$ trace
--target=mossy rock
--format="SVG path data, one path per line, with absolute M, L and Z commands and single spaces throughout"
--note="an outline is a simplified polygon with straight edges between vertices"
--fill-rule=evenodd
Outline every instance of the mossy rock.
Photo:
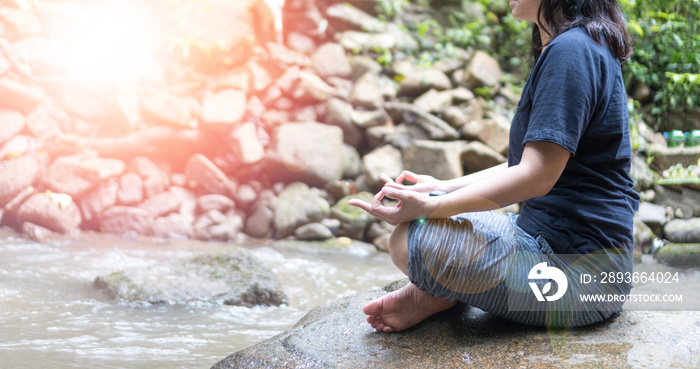
M 349 200 L 354 199 L 359 199 L 371 203 L 374 197 L 374 195 L 369 192 L 364 191 L 356 194 L 349 195 L 339 200 L 331 209 L 331 215 L 342 222 L 351 223 L 366 222 L 374 218 L 374 217 L 358 207 L 354 206 L 348 204 Z
M 685 268 L 687 267 L 696 268 L 700 267 L 700 243 L 693 243 L 691 244 L 668 244 L 659 249 L 655 255 L 657 261 L 666 265 L 674 267 L 681 267 Z
M 96 287 L 103 289 L 111 297 L 122 303 L 158 303 L 181 304 L 201 302 L 219 304 L 247 306 L 264 305 L 280 305 L 286 301 L 286 297 L 274 275 L 256 258 L 246 250 L 239 248 L 233 248 L 221 253 L 200 255 L 192 258 L 165 261 L 152 266 L 129 269 L 98 277 L 94 283 Z

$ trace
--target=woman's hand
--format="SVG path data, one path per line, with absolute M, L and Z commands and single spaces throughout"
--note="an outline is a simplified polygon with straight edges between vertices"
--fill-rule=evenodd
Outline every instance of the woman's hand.
M 396 178 L 395 182 L 392 180 L 385 174 L 380 175 L 380 177 L 386 184 L 386 186 L 401 189 L 409 189 L 417 192 L 426 193 L 438 190 L 445 191 L 444 189 L 440 188 L 440 183 L 441 181 L 429 175 L 421 175 L 405 170 Z M 415 184 L 412 185 L 403 185 L 404 180 Z
M 417 192 L 411 189 L 405 188 L 396 188 L 390 185 L 392 182 L 387 182 L 380 192 L 377 193 L 373 199 L 371 204 L 358 199 L 351 199 L 348 204 L 359 207 L 372 215 L 393 225 L 431 217 L 438 205 L 437 197 L 432 197 L 425 193 Z M 381 202 L 385 197 L 399 201 L 395 206 L 385 206 Z

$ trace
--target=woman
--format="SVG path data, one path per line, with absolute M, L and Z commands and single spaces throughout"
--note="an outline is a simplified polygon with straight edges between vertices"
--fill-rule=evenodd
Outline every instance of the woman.
M 508 163 L 465 177 L 444 181 L 405 171 L 394 181 L 384 175 L 385 185 L 371 203 L 355 200 L 350 202 L 377 217 L 397 226 L 391 236 L 389 249 L 393 262 L 410 278 L 411 283 L 364 305 L 367 320 L 376 331 L 388 332 L 401 331 L 459 302 L 477 307 L 508 320 L 530 325 L 578 326 L 599 322 L 618 314 L 623 302 L 581 307 L 579 294 L 599 290 L 579 282 L 578 275 L 609 271 L 631 272 L 632 224 L 639 199 L 628 174 L 631 158 L 626 94 L 621 73 L 621 63 L 628 59 L 632 51 L 624 20 L 616 0 L 510 0 L 514 18 L 534 22 L 532 52 L 536 61 L 526 83 L 511 127 Z M 547 279 L 535 280 L 533 262 L 562 268 L 568 277 L 569 293 L 556 281 L 565 297 L 544 309 L 516 308 L 537 288 L 544 295 L 552 286 Z M 519 202 L 523 203 L 520 215 L 503 215 L 490 211 Z M 591 266 L 584 262 L 568 263 L 565 256 L 595 256 L 603 261 Z M 629 293 L 631 286 L 623 282 L 612 286 L 604 286 L 623 296 Z M 398 200 L 397 206 L 383 206 L 381 200 L 385 197 Z M 446 193 L 441 196 L 428 196 L 435 191 Z M 415 185 L 403 185 L 404 179 Z

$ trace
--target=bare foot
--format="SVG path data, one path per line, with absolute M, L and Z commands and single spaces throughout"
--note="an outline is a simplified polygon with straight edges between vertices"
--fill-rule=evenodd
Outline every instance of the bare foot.
M 371 324 L 373 328 L 380 332 L 395 332 L 404 330 L 415 325 L 434 314 L 454 306 L 457 302 L 450 302 L 447 300 L 430 296 L 410 282 L 409 284 L 396 291 L 391 292 L 366 304 L 363 309 L 364 313 L 368 315 L 367 322 Z

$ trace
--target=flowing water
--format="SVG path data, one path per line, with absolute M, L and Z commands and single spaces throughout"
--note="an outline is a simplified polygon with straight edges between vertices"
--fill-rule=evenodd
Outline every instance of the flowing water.
M 361 249 L 342 254 L 313 254 L 278 251 L 268 245 L 243 245 L 266 264 L 282 282 L 290 304 L 278 307 L 257 307 L 251 308 L 203 304 L 173 305 L 124 305 L 115 303 L 93 287 L 95 277 L 127 268 L 151 265 L 163 259 L 185 257 L 211 252 L 231 245 L 187 241 L 165 242 L 126 239 L 104 235 L 87 235 L 59 239 L 42 244 L 0 233 L 0 369 L 49 367 L 60 368 L 207 368 L 234 352 L 287 330 L 311 309 L 340 296 L 383 286 L 402 277 L 386 255 Z
M 342 254 L 306 253 L 277 250 L 269 244 L 242 244 L 266 264 L 283 284 L 290 303 L 279 307 L 257 307 L 251 308 L 205 304 L 171 305 L 127 305 L 115 303 L 93 287 L 95 277 L 128 268 L 152 265 L 164 259 L 188 257 L 232 246 L 227 244 L 189 241 L 159 241 L 123 238 L 106 235 L 84 234 L 74 237 L 62 237 L 43 243 L 24 240 L 11 233 L 0 231 L 0 369 L 51 367 L 64 368 L 208 368 L 230 354 L 287 330 L 310 310 L 340 296 L 383 286 L 404 276 L 391 264 L 387 254 L 373 252 L 366 248 L 354 248 Z M 696 301 L 693 306 L 700 306 L 700 271 L 682 271 L 684 298 Z M 637 271 L 669 271 L 646 256 L 644 261 L 636 266 Z M 666 287 L 640 286 L 638 292 L 667 292 Z

